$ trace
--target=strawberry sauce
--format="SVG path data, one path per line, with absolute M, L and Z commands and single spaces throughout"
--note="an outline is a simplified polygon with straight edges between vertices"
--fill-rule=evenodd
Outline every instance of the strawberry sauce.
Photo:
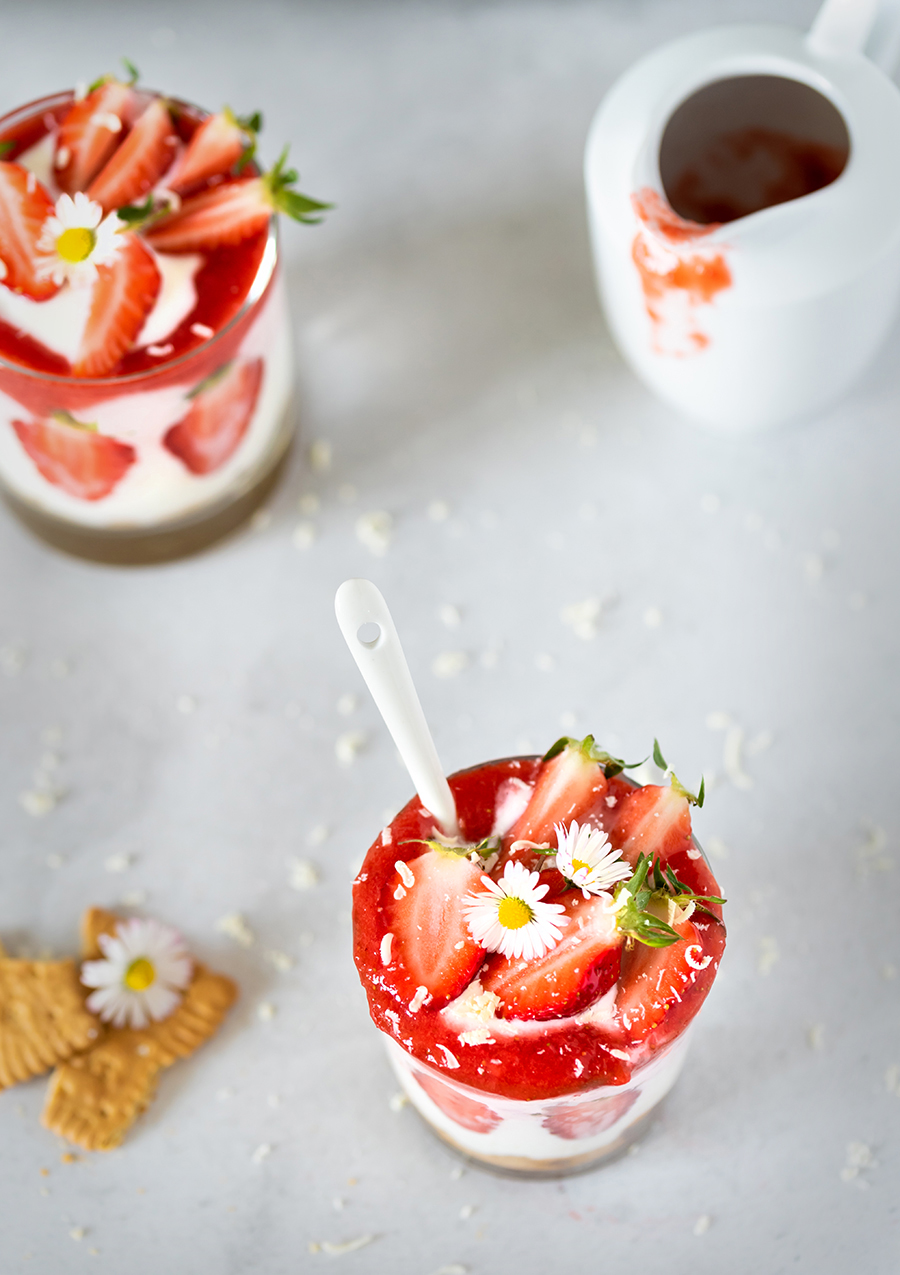
M 434 836 L 434 822 L 415 797 L 371 846 L 354 885 L 354 956 L 374 1023 L 415 1058 L 462 1084 L 511 1099 L 529 1100 L 559 1096 L 600 1085 L 624 1086 L 638 1068 L 682 1033 L 701 1006 L 714 980 L 726 937 L 721 920 L 698 909 L 684 925 L 693 946 L 675 945 L 689 953 L 677 994 L 662 1008 L 644 988 L 649 967 L 643 954 L 659 951 L 638 945 L 634 956 L 626 948 L 615 996 L 640 1010 L 621 1015 L 611 1009 L 600 1022 L 578 1022 L 573 1014 L 558 1020 L 510 1024 L 488 1021 L 491 1038 L 483 1043 L 463 1043 L 458 1018 L 442 1009 L 439 997 L 432 1004 L 416 995 L 416 980 L 398 959 L 384 960 L 385 950 L 397 952 L 388 938 L 388 923 L 401 882 L 396 863 L 408 864 L 423 853 L 422 839 Z M 713 875 L 691 839 L 687 804 L 666 789 L 639 788 L 618 776 L 603 783 L 598 798 L 577 817 L 607 831 L 611 842 L 633 864 L 639 853 L 658 854 L 695 893 L 719 894 Z M 450 776 L 463 837 L 471 843 L 491 834 L 500 786 L 514 779 L 533 787 L 544 763 L 537 757 L 524 757 L 486 763 Z M 544 877 L 557 897 L 559 874 L 554 871 Z M 508 851 L 509 836 L 493 876 L 497 879 Z
M 127 352 L 105 379 L 111 382 L 126 377 L 152 373 L 155 387 L 200 380 L 232 356 L 247 324 L 235 333 L 234 349 L 225 349 L 220 342 L 210 355 L 209 367 L 192 361 L 189 368 L 167 368 L 210 339 L 190 330 L 197 323 L 217 334 L 230 323 L 241 308 L 257 274 L 267 242 L 267 229 L 232 246 L 222 246 L 208 252 L 193 281 L 198 300 L 192 310 L 165 339 L 165 346 L 171 347 L 165 355 L 151 354 L 146 347 Z M 74 96 L 67 92 L 44 99 L 17 113 L 18 118 L 0 129 L 0 142 L 14 143 L 2 156 L 12 162 L 56 129 L 71 107 Z M 66 359 L 27 334 L 0 319 L 0 358 L 42 374 L 70 377 L 73 371 Z M 58 385 L 48 394 L 37 385 L 27 386 L 23 395 L 21 381 L 0 368 L 0 388 L 32 411 L 39 412 L 62 406 L 75 411 L 83 401 L 94 403 L 120 392 L 111 384 L 108 390 L 93 383 L 86 398 L 77 385 L 61 393 Z M 174 129 L 181 141 L 188 142 L 204 119 L 204 113 L 187 103 L 170 100 Z M 155 95 L 138 91 L 135 96 L 142 105 Z M 224 179 L 214 179 L 211 184 L 218 184 Z M 251 166 L 247 173 L 258 171 Z

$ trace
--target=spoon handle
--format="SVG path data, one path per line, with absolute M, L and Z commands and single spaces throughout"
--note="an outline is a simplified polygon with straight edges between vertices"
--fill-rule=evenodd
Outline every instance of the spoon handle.
M 397 632 L 385 600 L 374 584 L 364 579 L 352 579 L 342 583 L 335 596 L 335 611 L 341 631 L 391 735 L 423 804 L 434 816 L 442 831 L 449 836 L 458 835 L 459 829 L 455 801 L 442 769 L 407 663 Z M 367 641 L 360 637 L 361 628 L 368 625 L 378 626 Z

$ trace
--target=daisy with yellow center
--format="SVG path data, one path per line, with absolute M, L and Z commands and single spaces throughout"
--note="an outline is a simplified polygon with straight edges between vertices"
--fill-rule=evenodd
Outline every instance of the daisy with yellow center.
M 152 919 L 132 919 L 118 924 L 115 936 L 101 934 L 97 940 L 106 959 L 84 962 L 80 978 L 84 985 L 96 989 L 87 999 L 87 1008 L 115 1027 L 145 1028 L 151 1020 L 160 1021 L 168 1017 L 177 1007 L 192 976 L 192 961 L 176 931 Z
M 465 919 L 472 937 L 488 951 L 500 953 L 510 958 L 537 959 L 556 946 L 562 936 L 561 926 L 567 923 L 564 906 L 542 902 L 550 886 L 540 883 L 540 875 L 511 860 L 506 863 L 502 877 L 498 882 L 487 876 L 481 878 L 486 890 L 467 894 L 462 902 Z
M 50 277 L 59 286 L 67 281 L 75 285 L 93 283 L 97 266 L 111 262 L 117 254 L 121 243 L 116 234 L 124 226 L 114 211 L 104 218 L 102 207 L 82 192 L 76 192 L 74 196 L 61 195 L 52 214 L 45 220 L 37 247 L 39 255 L 35 271 L 40 278 Z
M 621 851 L 612 847 L 605 832 L 573 820 L 567 828 L 561 823 L 555 825 L 557 848 L 555 864 L 563 877 L 582 890 L 583 896 L 608 894 L 612 886 L 633 876 L 633 868 L 623 860 Z

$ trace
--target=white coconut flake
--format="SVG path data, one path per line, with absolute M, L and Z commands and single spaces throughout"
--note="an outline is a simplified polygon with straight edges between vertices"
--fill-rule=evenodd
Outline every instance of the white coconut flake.
M 703 956 L 701 945 L 694 944 L 687 947 L 684 952 L 684 956 L 687 963 L 691 968 L 697 971 L 702 971 L 711 963 L 711 955 Z
M 375 1240 L 375 1235 L 368 1234 L 340 1243 L 336 1243 L 326 1240 L 318 1242 L 315 1248 L 310 1244 L 310 1252 L 320 1251 L 330 1257 L 340 1257 L 359 1250 Z
M 760 952 L 757 967 L 760 974 L 764 976 L 769 975 L 780 958 L 779 946 L 775 938 L 771 936 L 765 936 L 760 939 Z
M 308 520 L 302 520 L 296 524 L 291 537 L 292 543 L 296 549 L 303 551 L 307 550 L 314 544 L 317 534 L 316 524 Z
M 728 729 L 732 724 L 731 716 L 727 712 L 720 710 L 713 710 L 707 714 L 706 721 L 707 728 L 713 731 L 723 731 Z
M 362 515 L 356 520 L 355 528 L 357 540 L 375 556 L 384 557 L 390 546 L 393 528 L 393 519 L 387 511 L 375 510 Z
M 816 1023 L 809 1026 L 806 1033 L 808 1047 L 816 1052 L 823 1048 L 824 1040 L 824 1025 L 820 1023 Z
M 656 606 L 650 606 L 645 609 L 643 613 L 643 622 L 646 627 L 652 629 L 658 628 L 662 625 L 663 619 L 663 614 L 660 608 Z
M 315 865 L 308 861 L 295 858 L 288 858 L 287 863 L 289 871 L 288 882 L 291 888 L 300 891 L 305 891 L 313 888 L 319 883 L 319 873 Z
M 712 1224 L 712 1218 L 708 1215 L 701 1215 L 694 1224 L 693 1230 L 693 1234 L 698 1237 L 705 1235 L 709 1230 Z
M 316 472 L 326 472 L 330 469 L 332 462 L 332 451 L 331 444 L 326 440 L 320 439 L 312 442 L 308 454 L 310 466 Z
M 244 918 L 240 913 L 234 912 L 222 916 L 216 923 L 216 930 L 230 938 L 241 946 L 248 948 L 255 942 L 255 936 Z
M 437 1048 L 443 1052 L 446 1066 L 451 1069 L 458 1069 L 460 1065 L 459 1061 L 449 1048 L 442 1044 L 438 1044 Z
M 560 618 L 563 624 L 571 628 L 577 637 L 588 642 L 596 637 L 598 623 L 603 607 L 603 601 L 598 597 L 594 596 L 577 603 L 571 604 L 563 607 L 560 613 Z
M 846 1163 L 840 1174 L 841 1180 L 848 1183 L 857 1180 L 859 1186 L 867 1186 L 868 1182 L 860 1176 L 866 1171 L 877 1167 L 878 1162 L 874 1159 L 871 1149 L 867 1144 L 860 1142 L 852 1142 L 847 1145 Z
M 265 960 L 280 972 L 285 973 L 289 972 L 294 966 L 294 959 L 288 954 L 278 950 L 268 950 L 265 954 Z
M 388 825 L 383 828 L 381 835 L 381 841 L 383 846 L 391 845 L 393 840 L 392 831 L 391 827 Z
M 468 667 L 470 660 L 469 654 L 463 650 L 441 652 L 432 661 L 432 672 L 436 677 L 445 680 L 456 676 Z
M 887 1092 L 900 1098 L 900 1064 L 891 1064 L 886 1070 L 884 1079 Z
M 341 764 L 347 766 L 353 763 L 358 753 L 365 747 L 368 738 L 362 731 L 350 731 L 339 736 L 335 743 L 335 756 Z
M 308 832 L 306 840 L 308 845 L 315 846 L 323 844 L 328 838 L 330 830 L 326 824 L 322 823 L 318 823 Z
M 390 1097 L 388 1104 L 391 1111 L 396 1114 L 409 1104 L 409 1098 L 405 1092 L 399 1091 Z
M 386 966 L 390 965 L 391 959 L 391 952 L 394 935 L 388 931 L 382 938 L 380 945 L 380 957 L 382 965 Z
M 350 716 L 357 708 L 359 704 L 358 697 L 351 693 L 345 693 L 339 697 L 336 707 L 338 714 L 342 716 Z
M 744 771 L 742 761 L 742 751 L 744 739 L 744 729 L 735 724 L 728 727 L 724 744 L 723 763 L 725 773 L 736 788 L 747 791 L 753 787 L 753 779 Z
M 214 334 L 214 329 L 200 322 L 196 322 L 190 325 L 190 332 L 194 335 L 205 340 L 211 338 Z
M 119 852 L 111 855 L 106 858 L 104 864 L 106 871 L 113 873 L 121 873 L 126 871 L 131 865 L 133 861 L 133 856 L 127 853 Z
M 257 1009 L 257 1016 L 262 1021 L 272 1021 L 276 1015 L 277 1009 L 273 1003 L 268 1001 L 260 1003 Z
M 120 902 L 122 906 L 130 908 L 139 908 L 146 904 L 148 897 L 148 892 L 143 889 L 137 889 L 128 891 L 121 896 Z
M 462 1220 L 467 1220 L 472 1217 L 475 1211 L 475 1206 L 471 1204 L 467 1204 L 462 1206 L 459 1212 L 459 1218 Z
M 444 500 L 436 499 L 431 501 L 427 507 L 427 514 L 430 519 L 435 522 L 442 522 L 447 520 L 450 514 L 450 505 Z
M 432 998 L 427 988 L 423 985 L 419 985 L 409 1005 L 410 1012 L 417 1013 L 422 1006 L 428 1003 Z
M 254 1151 L 251 1156 L 251 1162 L 255 1165 L 259 1165 L 271 1154 L 272 1148 L 270 1144 L 265 1143 L 259 1145 Z
M 19 802 L 24 811 L 33 818 L 41 818 L 52 812 L 60 801 L 63 794 L 51 789 L 34 789 L 24 791 L 19 794 Z
M 488 1028 L 483 1027 L 460 1033 L 458 1036 L 459 1042 L 465 1046 L 474 1046 L 484 1044 L 496 1043 Z
M 406 863 L 402 860 L 396 860 L 394 866 L 404 886 L 408 889 L 412 888 L 415 883 L 415 877 L 412 871 Z
M 460 626 L 462 618 L 460 610 L 457 606 L 449 603 L 445 603 L 438 607 L 438 617 L 445 626 L 452 629 Z

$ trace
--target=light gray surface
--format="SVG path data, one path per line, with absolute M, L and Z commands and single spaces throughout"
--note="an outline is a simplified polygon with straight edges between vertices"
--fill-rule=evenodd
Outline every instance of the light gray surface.
M 146 911 L 181 927 L 201 957 L 240 980 L 243 997 L 218 1040 L 164 1076 L 158 1099 L 119 1152 L 62 1165 L 60 1144 L 39 1126 L 43 1080 L 0 1094 L 0 1272 L 267 1275 L 322 1269 L 425 1275 L 453 1262 L 484 1275 L 546 1271 L 895 1273 L 900 1249 L 900 1065 L 900 944 L 896 920 L 897 484 L 900 384 L 896 341 L 854 395 L 820 422 L 777 435 L 729 440 L 692 430 L 648 398 L 611 349 L 593 294 L 579 178 L 586 125 L 607 84 L 646 47 L 715 19 L 810 19 L 810 2 L 627 4 L 30 5 L 0 11 L 4 107 L 106 70 L 125 51 L 151 84 L 206 102 L 267 110 L 266 156 L 291 137 L 308 191 L 339 203 L 325 227 L 286 234 L 306 434 L 333 442 L 332 472 L 313 477 L 296 457 L 266 525 L 190 562 L 132 572 L 82 565 L 42 548 L 0 510 L 0 643 L 10 675 L 2 676 L 0 933 L 8 946 L 74 951 L 80 909 L 146 889 Z M 550 743 L 565 728 L 640 755 L 656 733 L 686 781 L 704 769 L 720 776 L 695 824 L 702 840 L 729 848 L 715 864 L 729 899 L 729 948 L 679 1089 L 637 1155 L 599 1173 L 554 1184 L 512 1183 L 455 1167 L 409 1111 L 388 1108 L 394 1088 L 350 961 L 349 890 L 353 866 L 409 787 L 339 638 L 331 607 L 337 583 L 368 573 L 389 598 L 447 768 Z M 20 805 L 52 725 L 63 727 L 60 806 L 35 820 Z M 773 745 L 744 761 L 754 787 L 742 791 L 723 776 L 723 738 L 705 723 L 716 710 Z M 383 508 L 396 520 L 388 555 L 375 559 L 355 538 L 356 517 Z M 589 641 L 560 620 L 567 605 L 614 595 Z M 300 493 L 320 492 L 317 542 L 304 552 L 292 544 Z M 287 887 L 287 856 L 316 861 L 322 884 L 305 894 Z M 231 911 L 244 913 L 258 940 L 245 951 L 215 930 Z M 309 1241 L 340 1241 L 373 1233 L 371 1246 L 337 1259 L 308 1252 Z M 430 665 L 444 651 L 466 651 L 471 664 L 452 680 L 436 679 Z M 369 740 L 351 767 L 338 765 L 335 740 L 354 729 Z M 842 1181 L 849 1143 L 866 1144 L 877 1165 Z M 273 948 L 297 958 L 293 971 L 280 974 L 264 957 Z M 103 866 L 117 852 L 135 856 L 121 875 Z M 439 621 L 442 603 L 460 608 L 458 629 Z M 361 701 L 349 718 L 335 711 L 347 691 Z M 451 516 L 437 523 L 425 511 L 438 498 Z M 323 845 L 306 845 L 317 824 L 330 829 Z

